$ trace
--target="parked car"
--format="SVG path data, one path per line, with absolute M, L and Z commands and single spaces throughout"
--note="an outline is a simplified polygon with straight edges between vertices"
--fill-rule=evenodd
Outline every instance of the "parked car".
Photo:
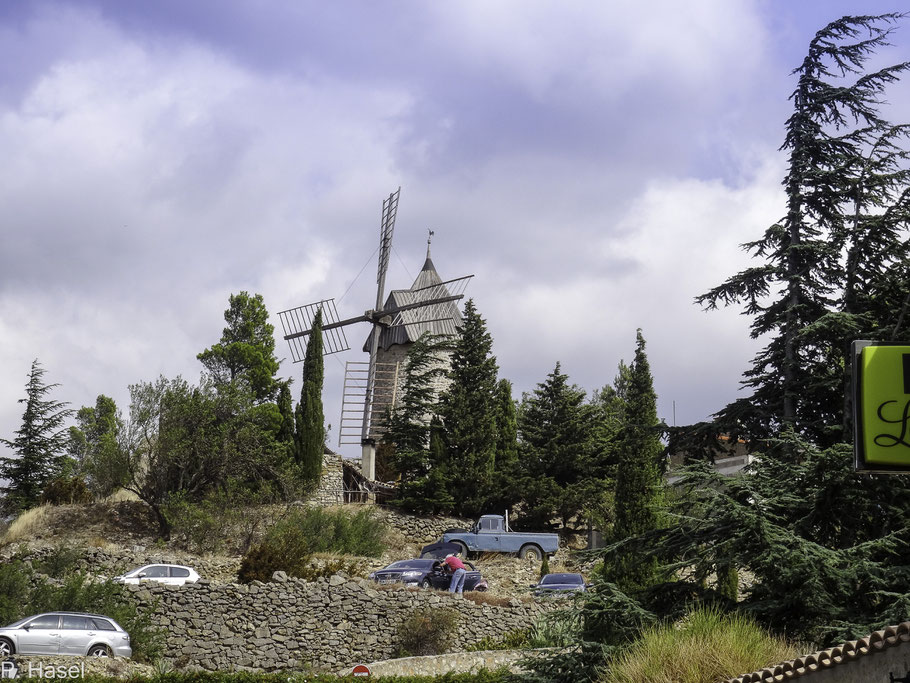
M 583 575 L 576 573 L 553 573 L 545 575 L 537 584 L 530 584 L 535 596 L 558 595 L 568 595 L 578 592 L 585 592 L 589 586 L 585 581 Z
M 369 578 L 381 584 L 403 583 L 408 585 L 447 590 L 452 576 L 444 570 L 440 560 L 429 558 L 398 561 L 391 564 L 384 568 L 371 573 Z M 464 591 L 487 591 L 489 586 L 487 582 L 473 564 L 465 561 L 466 572 L 464 586 Z
M 52 612 L 31 616 L 0 628 L 0 660 L 14 654 L 29 655 L 74 655 L 100 657 L 119 656 L 129 658 L 132 654 L 129 634 L 112 619 L 102 615 L 68 612 Z
M 450 555 L 459 555 L 462 551 L 462 547 L 460 544 L 439 542 L 435 542 L 422 548 L 420 558 L 425 559 L 429 558 L 436 559 L 443 559 Z
M 467 557 L 468 553 L 497 552 L 518 554 L 522 559 L 541 560 L 545 554 L 552 555 L 558 550 L 559 538 L 556 533 L 530 532 L 513 532 L 509 528 L 503 515 L 482 515 L 470 530 L 451 529 L 444 532 L 440 542 L 456 544 L 460 549 L 461 557 Z
M 187 566 L 171 564 L 148 564 L 113 578 L 116 582 L 127 584 L 137 584 L 143 581 L 154 581 L 171 585 L 183 585 L 187 583 L 196 583 L 200 577 L 196 571 Z

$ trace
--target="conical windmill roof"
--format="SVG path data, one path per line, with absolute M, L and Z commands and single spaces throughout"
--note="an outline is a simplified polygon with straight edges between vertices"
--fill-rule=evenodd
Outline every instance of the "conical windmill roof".
M 457 302 L 451 301 L 407 310 L 400 313 L 401 323 L 381 330 L 379 344 L 383 351 L 396 344 L 404 344 L 416 341 L 424 333 L 443 335 L 458 335 L 463 321 Z M 437 272 L 430 255 L 429 246 L 425 263 L 409 289 L 392 290 L 385 303 L 384 310 L 425 300 L 435 299 L 452 295 Z M 371 347 L 372 331 L 364 343 L 363 351 L 369 352 Z

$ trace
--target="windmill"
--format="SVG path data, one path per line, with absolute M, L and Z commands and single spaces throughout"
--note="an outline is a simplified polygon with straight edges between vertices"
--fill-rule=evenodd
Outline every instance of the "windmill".
M 346 366 L 344 392 L 339 432 L 339 443 L 360 443 L 362 451 L 362 472 L 370 480 L 375 479 L 375 447 L 378 430 L 372 417 L 395 407 L 398 363 L 380 363 L 379 358 L 383 340 L 396 343 L 402 339 L 415 338 L 424 332 L 442 331 L 449 334 L 455 333 L 460 314 L 454 302 L 463 298 L 463 293 L 472 275 L 442 282 L 433 268 L 428 249 L 424 270 L 409 290 L 396 290 L 385 300 L 385 284 L 400 193 L 400 188 L 383 201 L 380 225 L 380 240 L 378 252 L 377 287 L 375 307 L 358 316 L 341 320 L 338 315 L 334 299 L 327 299 L 280 312 L 279 317 L 295 363 L 304 360 L 307 336 L 312 332 L 313 322 L 318 311 L 322 310 L 324 355 L 350 350 L 344 328 L 357 323 L 368 322 L 373 326 L 364 349 L 369 352 L 369 362 L 349 361 Z M 429 263 L 433 276 L 423 277 Z

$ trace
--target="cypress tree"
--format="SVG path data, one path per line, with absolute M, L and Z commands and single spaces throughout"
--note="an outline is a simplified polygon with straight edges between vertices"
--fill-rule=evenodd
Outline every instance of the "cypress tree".
M 293 454 L 296 448 L 295 441 L 296 434 L 295 421 L 295 415 L 290 387 L 290 380 L 280 383 L 277 402 L 280 418 L 280 426 L 276 437 L 279 442 L 286 445 L 289 452 Z
M 663 450 L 660 440 L 661 426 L 657 416 L 656 397 L 642 333 L 639 328 L 636 337 L 636 352 L 629 371 L 622 427 L 619 437 L 614 519 L 614 540 L 621 540 L 657 529 L 660 520 L 661 474 L 659 463 Z M 645 557 L 622 557 L 616 566 L 607 570 L 614 581 L 625 588 L 634 589 L 645 587 L 655 580 L 656 563 Z
M 304 360 L 301 396 L 296 411 L 296 456 L 303 482 L 317 486 L 321 476 L 325 443 L 324 417 L 322 399 L 324 368 L 322 332 L 322 308 L 317 311 L 307 343 Z
M 44 384 L 43 379 L 45 372 L 36 358 L 32 363 L 26 387 L 26 397 L 18 401 L 25 404 L 21 426 L 12 440 L 0 438 L 1 443 L 13 450 L 13 456 L 0 456 L 0 477 L 5 479 L 3 506 L 7 512 L 16 513 L 38 504 L 42 492 L 49 482 L 62 472 L 66 455 L 67 431 L 62 425 L 74 412 L 67 408 L 68 403 L 45 398 L 58 384 Z

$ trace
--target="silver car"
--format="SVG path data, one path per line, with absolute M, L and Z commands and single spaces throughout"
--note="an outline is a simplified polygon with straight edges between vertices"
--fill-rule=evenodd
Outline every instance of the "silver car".
M 200 578 L 198 573 L 190 567 L 180 565 L 159 563 L 146 565 L 132 570 L 114 578 L 114 581 L 125 584 L 137 584 L 143 581 L 152 581 L 172 585 L 183 585 L 189 583 L 196 583 Z
M 129 658 L 132 654 L 129 634 L 112 619 L 101 615 L 67 612 L 51 612 L 27 617 L 0 629 L 0 660 L 12 654 L 31 655 L 71 655 L 101 657 L 118 656 Z

